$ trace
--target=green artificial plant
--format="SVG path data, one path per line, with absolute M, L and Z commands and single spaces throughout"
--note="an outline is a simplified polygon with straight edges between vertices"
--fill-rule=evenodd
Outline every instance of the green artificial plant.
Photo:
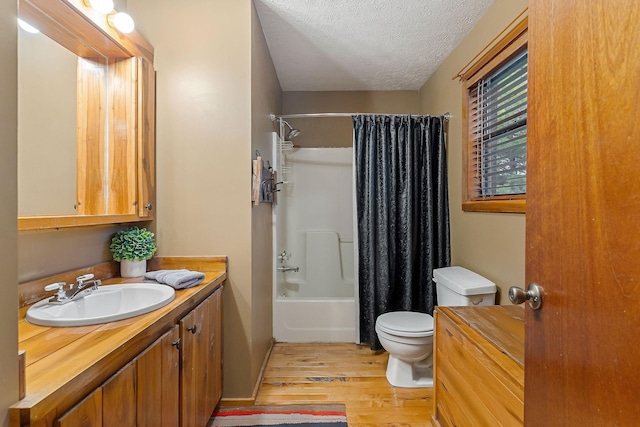
M 157 250 L 154 240 L 154 233 L 149 232 L 144 228 L 132 227 L 134 228 L 125 229 L 117 232 L 111 241 L 110 250 L 115 261 L 122 261 L 149 260 Z

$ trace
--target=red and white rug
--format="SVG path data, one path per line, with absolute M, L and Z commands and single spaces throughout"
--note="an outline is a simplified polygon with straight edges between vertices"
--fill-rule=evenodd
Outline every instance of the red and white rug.
M 215 410 L 207 427 L 256 426 L 292 426 L 344 427 L 348 426 L 346 419 L 346 410 L 344 404 L 336 405 L 275 405 L 232 407 L 220 407 Z

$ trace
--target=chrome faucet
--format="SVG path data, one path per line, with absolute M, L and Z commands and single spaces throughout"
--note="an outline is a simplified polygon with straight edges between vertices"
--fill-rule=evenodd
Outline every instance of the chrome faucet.
M 299 271 L 299 267 L 295 266 L 285 266 L 281 267 L 277 267 L 277 270 L 283 272 L 297 272 Z
M 85 281 L 95 278 L 93 274 L 86 274 L 76 278 L 77 283 L 74 291 L 69 297 L 70 300 L 78 299 L 88 295 L 94 291 L 98 289 L 101 284 L 101 280 L 94 280 L 91 282 L 85 283 Z M 73 290 L 73 285 L 71 285 L 69 290 Z
M 91 282 L 84 283 L 93 278 L 94 274 L 86 274 L 76 278 L 75 290 L 73 283 L 69 287 L 69 291 L 73 291 L 71 295 L 67 295 L 67 291 L 65 290 L 66 282 L 58 282 L 47 285 L 43 290 L 47 291 L 57 290 L 57 294 L 49 299 L 49 302 L 55 304 L 65 304 L 74 300 L 81 298 L 90 294 L 97 289 L 101 284 L 101 280 L 95 280 Z

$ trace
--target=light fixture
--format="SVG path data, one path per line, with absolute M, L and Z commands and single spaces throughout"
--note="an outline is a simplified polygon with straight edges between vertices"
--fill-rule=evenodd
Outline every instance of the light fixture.
M 117 30 L 124 34 L 129 33 L 133 31 L 135 27 L 134 22 L 130 15 L 120 12 L 108 16 L 108 23 Z
M 33 34 L 36 34 L 40 32 L 38 29 L 29 24 L 22 20 L 23 19 L 18 18 L 17 20 L 19 25 L 23 30 Z
M 84 0 L 85 5 L 92 7 L 95 10 L 103 14 L 107 14 L 111 12 L 114 8 L 114 4 L 113 0 Z

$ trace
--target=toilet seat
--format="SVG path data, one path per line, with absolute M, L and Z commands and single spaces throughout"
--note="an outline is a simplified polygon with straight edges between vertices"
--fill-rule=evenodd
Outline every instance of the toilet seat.
M 434 324 L 432 316 L 424 313 L 405 311 L 399 311 L 382 314 L 376 319 L 376 328 L 389 334 L 407 337 L 427 337 L 433 335 Z

